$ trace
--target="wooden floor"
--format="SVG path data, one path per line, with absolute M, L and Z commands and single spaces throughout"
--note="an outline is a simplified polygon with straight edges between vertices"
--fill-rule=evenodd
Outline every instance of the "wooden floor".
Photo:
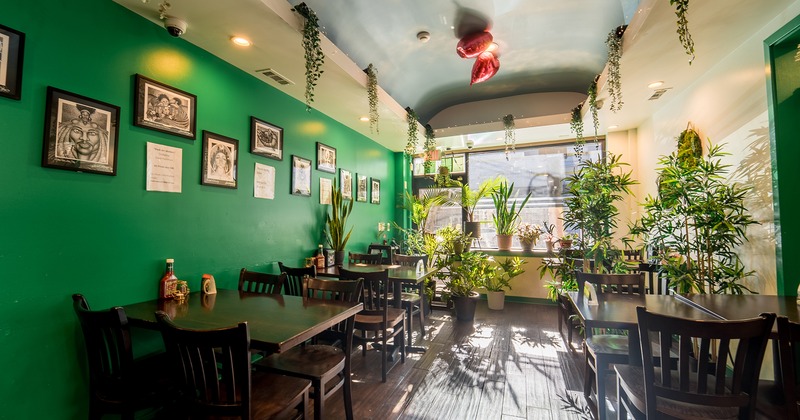
M 435 310 L 427 321 L 425 338 L 421 340 L 417 327 L 413 345 L 427 348 L 424 354 L 409 354 L 405 364 L 398 364 L 389 372 L 386 384 L 381 382 L 379 353 L 371 350 L 365 358 L 358 352 L 353 354 L 353 405 L 356 419 L 572 419 L 590 418 L 582 394 L 582 354 L 569 352 L 558 332 L 556 306 L 512 303 L 507 302 L 504 311 L 488 311 L 485 301 L 480 301 L 474 323 L 457 322 L 448 310 Z M 325 419 L 345 418 L 340 395 L 329 399 Z

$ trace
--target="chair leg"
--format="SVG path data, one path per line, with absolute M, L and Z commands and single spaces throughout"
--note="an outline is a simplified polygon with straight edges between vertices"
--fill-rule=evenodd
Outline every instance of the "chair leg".
M 420 301 L 419 313 L 420 335 L 423 339 L 425 336 L 425 319 L 424 308 L 422 307 L 423 303 L 423 302 L 422 298 Z M 411 342 L 407 343 L 410 347 L 411 343 Z
M 349 367 L 345 369 L 345 375 L 343 389 L 343 395 L 345 411 L 346 416 L 346 420 L 353 420 L 352 394 L 351 393 L 351 376 Z
M 413 322 L 413 305 L 410 301 L 407 306 L 406 309 L 406 317 L 410 326 Z M 407 331 L 408 337 L 408 343 L 412 343 L 412 332 L 413 332 L 411 328 L 410 327 Z
M 625 400 L 626 396 L 624 391 L 620 385 L 620 381 L 618 376 L 617 381 L 617 398 L 618 402 L 617 413 L 617 420 L 627 420 L 627 404 Z
M 321 380 L 314 379 L 312 384 L 314 391 L 314 420 L 320 420 L 324 418 L 324 406 L 325 394 L 324 385 Z
M 406 346 L 405 339 L 403 334 L 398 334 L 395 339 L 396 342 L 399 338 L 400 343 L 401 357 L 401 363 L 405 364 L 406 352 Z M 405 327 L 405 321 L 404 323 L 404 329 Z M 410 340 L 409 343 L 410 345 Z
M 384 330 L 382 338 L 381 355 L 381 362 L 382 382 L 386 383 L 387 375 L 387 363 L 388 363 L 387 359 L 389 354 L 388 349 L 388 343 L 386 331 Z
M 596 370 L 595 374 L 595 378 L 597 394 L 596 396 L 597 400 L 598 420 L 606 420 L 606 402 L 605 379 L 605 369 L 604 365 L 599 363 L 595 359 L 595 366 Z
M 588 402 L 591 395 L 592 385 L 594 381 L 594 372 L 591 368 L 589 360 L 589 355 L 587 347 L 584 342 L 583 351 L 585 356 L 584 373 L 584 381 L 583 388 L 584 396 Z

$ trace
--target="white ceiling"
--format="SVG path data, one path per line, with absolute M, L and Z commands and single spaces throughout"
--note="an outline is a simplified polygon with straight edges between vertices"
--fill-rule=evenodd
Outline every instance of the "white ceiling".
M 674 9 L 667 0 L 463 0 L 458 3 L 438 0 L 309 0 L 305 2 L 318 14 L 323 29 L 324 73 L 316 88 L 314 112 L 322 112 L 394 151 L 402 151 L 406 142 L 405 106 L 410 106 L 435 128 L 440 146 L 462 149 L 470 137 L 478 148 L 499 143 L 502 116 L 509 113 L 515 116 L 518 140 L 525 143 L 569 137 L 569 110 L 585 98 L 585 92 L 595 75 L 601 72 L 599 100 L 606 101 L 605 78 L 605 41 L 608 31 L 627 21 L 621 66 L 623 110 L 612 114 L 605 105 L 600 111 L 600 135 L 612 124 L 622 129 L 634 128 L 708 69 L 793 1 L 789 0 L 703 0 L 690 3 L 689 22 L 697 57 L 691 67 L 676 37 Z M 185 20 L 189 26 L 183 38 L 298 100 L 304 102 L 305 74 L 301 37 L 302 18 L 290 10 L 299 0 L 171 0 L 168 14 Z M 500 46 L 500 69 L 494 79 L 469 87 L 471 62 L 455 55 L 458 28 L 484 18 Z M 358 120 L 368 114 L 364 68 L 371 62 L 378 68 L 380 133 L 370 133 L 369 124 Z M 159 25 L 158 0 L 113 0 Z M 663 80 L 669 91 L 658 101 L 647 101 L 653 91 L 646 86 L 652 81 Z M 295 83 L 283 86 L 255 71 L 269 67 Z M 235 47 L 229 40 L 234 35 L 246 36 L 254 43 L 250 48 Z M 431 41 L 423 44 L 415 38 L 420 29 L 431 32 Z M 591 135 L 591 117 L 586 115 L 585 133 Z

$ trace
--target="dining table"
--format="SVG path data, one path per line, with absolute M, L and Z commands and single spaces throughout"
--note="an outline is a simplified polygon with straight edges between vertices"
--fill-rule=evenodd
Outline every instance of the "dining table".
M 252 293 L 220 289 L 214 294 L 203 294 L 199 292 L 192 292 L 180 300 L 173 299 L 165 300 L 156 299 L 123 306 L 131 325 L 152 329 L 159 329 L 154 314 L 157 309 L 166 312 L 178 326 L 196 329 L 211 329 L 231 326 L 244 321 L 248 323 L 252 348 L 272 353 L 285 351 L 312 338 L 316 335 L 358 313 L 363 307 L 363 303 L 351 303 L 308 299 L 298 296 Z

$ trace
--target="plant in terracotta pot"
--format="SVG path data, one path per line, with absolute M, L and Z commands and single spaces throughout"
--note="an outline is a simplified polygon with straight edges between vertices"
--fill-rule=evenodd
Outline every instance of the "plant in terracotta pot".
M 474 190 L 470 188 L 467 184 L 461 184 L 461 205 L 466 214 L 466 219 L 464 223 L 464 234 L 470 234 L 472 238 L 480 238 L 480 222 L 475 220 L 475 214 L 476 208 L 480 200 L 491 195 L 492 193 L 505 179 L 501 176 L 485 180 Z
M 442 297 L 444 301 L 451 301 L 455 307 L 456 319 L 460 321 L 472 321 L 479 296 L 477 289 L 483 285 L 487 279 L 497 268 L 485 253 L 472 251 L 464 252 L 459 255 L 451 254 L 444 254 L 436 262 L 437 271 L 435 277 L 444 282 L 445 288 Z
M 517 228 L 517 235 L 521 245 L 523 251 L 530 252 L 533 248 L 538 240 L 542 232 L 541 226 L 534 224 L 527 224 L 527 223 Z
M 345 248 L 352 232 L 353 226 L 345 235 L 346 223 L 348 217 L 352 211 L 354 200 L 344 200 L 340 189 L 335 184 L 332 189 L 331 204 L 331 210 L 326 216 L 326 226 L 327 224 L 326 237 L 327 241 L 330 246 L 335 252 L 335 262 L 337 265 L 342 263 L 344 258 Z
M 503 250 L 510 250 L 512 239 L 519 221 L 520 213 L 527 203 L 531 196 L 530 192 L 521 202 L 514 200 L 510 203 L 514 187 L 514 183 L 508 184 L 507 181 L 503 181 L 492 191 L 491 195 L 494 203 L 495 213 L 493 220 L 496 230 L 498 245 L 498 249 Z
M 542 227 L 543 231 L 542 239 L 544 240 L 546 246 L 546 250 L 548 254 L 553 254 L 554 243 L 556 242 L 555 229 L 555 224 L 550 224 L 546 221 L 543 221 Z
M 501 262 L 498 261 L 494 269 L 485 280 L 483 286 L 487 291 L 488 308 L 494 310 L 502 310 L 504 306 L 505 289 L 511 290 L 510 282 L 513 278 L 523 273 L 522 265 L 526 264 L 526 261 L 518 257 L 507 258 Z
M 575 242 L 578 238 L 577 234 L 569 233 L 561 237 L 558 241 L 560 248 L 565 249 L 569 249 L 572 247 L 574 240 Z

